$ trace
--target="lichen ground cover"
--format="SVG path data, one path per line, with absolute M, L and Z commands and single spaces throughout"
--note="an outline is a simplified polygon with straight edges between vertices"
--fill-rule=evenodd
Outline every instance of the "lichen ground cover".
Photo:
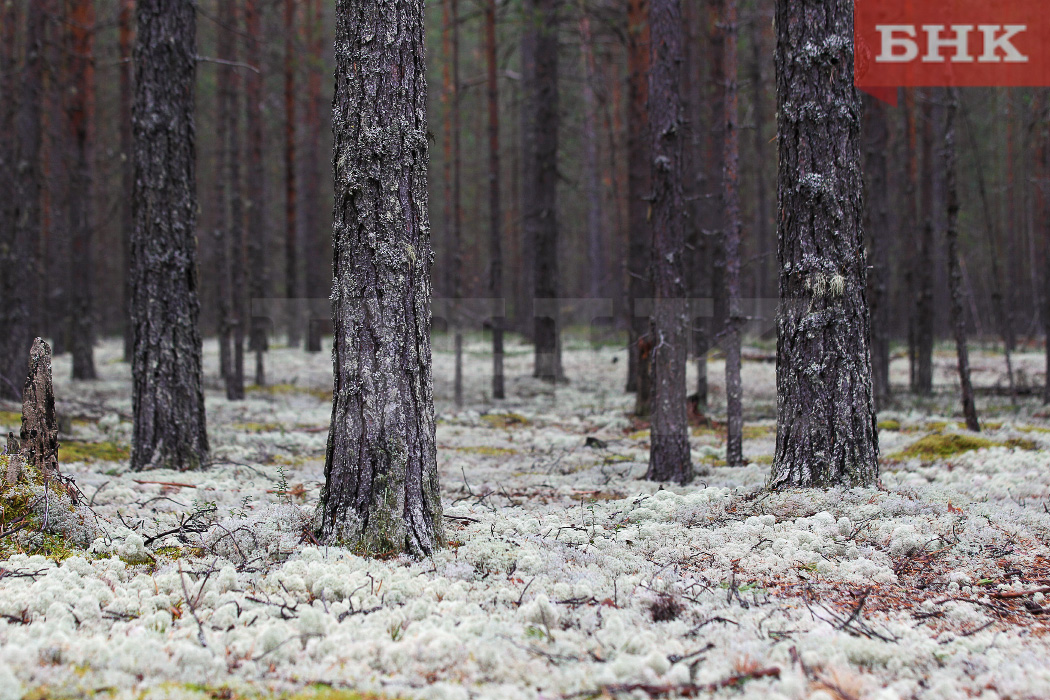
M 487 399 L 489 360 L 481 338 L 467 342 L 466 407 L 452 407 L 450 345 L 438 336 L 434 361 L 440 467 L 449 547 L 427 560 L 370 560 L 310 541 L 309 526 L 322 482 L 331 377 L 330 357 L 277 348 L 267 356 L 274 390 L 250 390 L 246 402 L 226 402 L 219 388 L 216 347 L 206 345 L 207 407 L 214 462 L 201 472 L 128 472 L 125 452 L 130 434 L 130 373 L 115 342 L 98 348 L 101 382 L 69 382 L 67 356 L 55 361 L 56 389 L 71 451 L 62 469 L 76 479 L 104 534 L 87 550 L 51 558 L 8 551 L 0 561 L 0 700 L 69 697 L 162 698 L 483 698 L 495 700 L 626 697 L 849 698 L 1046 698 L 1050 693 L 1050 420 L 1035 402 L 1013 410 L 1002 396 L 981 398 L 989 443 L 950 438 L 964 433 L 957 421 L 950 352 L 936 354 L 939 394 L 918 404 L 905 401 L 880 416 L 883 474 L 880 488 L 772 493 L 763 490 L 775 444 L 774 366 L 757 360 L 744 364 L 750 467 L 723 467 L 724 436 L 716 424 L 724 405 L 720 361 L 711 362 L 714 426 L 697 426 L 690 440 L 702 474 L 688 487 L 644 482 L 649 432 L 626 415 L 633 399 L 622 391 L 626 355 L 615 348 L 567 341 L 565 363 L 571 383 L 554 387 L 530 379 L 530 348 L 511 342 L 507 359 L 508 399 L 495 405 Z M 978 387 L 1002 382 L 1002 368 L 993 355 L 974 361 Z M 1032 354 L 1014 360 L 1029 378 L 1039 375 L 1042 358 Z M 929 436 L 950 436 L 929 450 L 907 449 Z M 898 387 L 907 383 L 904 360 L 892 366 Z M 5 427 L 16 406 L 0 405 Z

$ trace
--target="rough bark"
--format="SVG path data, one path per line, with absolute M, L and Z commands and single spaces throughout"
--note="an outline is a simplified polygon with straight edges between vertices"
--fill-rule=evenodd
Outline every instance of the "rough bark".
M 93 279 L 94 195 L 94 164 L 93 155 L 95 98 L 94 43 L 95 29 L 95 9 L 93 0 L 72 0 L 67 7 L 69 19 L 68 74 L 75 88 L 68 93 L 67 117 L 71 142 L 74 149 L 73 165 L 69 172 L 69 219 L 72 243 L 70 254 L 71 291 L 70 295 L 72 378 L 82 380 L 92 380 L 97 378 L 93 355 L 94 336 Z
M 634 308 L 637 301 L 651 296 L 648 266 L 650 242 L 650 232 L 648 220 L 650 181 L 649 145 L 647 104 L 650 55 L 650 32 L 648 18 L 649 0 L 628 0 L 628 107 L 626 124 L 628 151 L 627 155 L 628 239 L 626 269 L 630 319 L 627 391 L 640 391 L 639 380 L 642 374 L 648 373 L 648 367 L 639 361 L 639 341 L 648 332 L 649 319 Z M 648 403 L 648 396 L 642 398 Z
M 557 300 L 559 295 L 557 192 L 558 176 L 557 163 L 559 138 L 558 43 L 559 0 L 524 0 L 527 15 L 525 33 L 530 34 L 534 53 L 526 80 L 525 159 L 530 162 L 525 168 L 525 177 L 532 180 L 524 190 L 524 225 L 533 247 L 533 300 L 541 303 Z M 534 377 L 553 382 L 564 379 L 558 323 L 555 317 L 536 315 L 534 319 Z
M 20 435 L 20 449 L 26 464 L 39 470 L 47 481 L 54 481 L 60 474 L 58 458 L 58 427 L 52 381 L 51 349 L 42 339 L 36 338 L 32 345 L 29 355 L 28 371 L 22 394 L 22 421 Z
M 267 254 L 267 242 L 269 238 L 268 218 L 265 212 L 267 188 L 263 155 L 263 62 L 261 30 L 260 0 L 245 0 L 246 57 L 248 63 L 257 69 L 247 73 L 245 89 L 247 140 L 247 184 L 245 188 L 247 211 L 247 227 L 246 244 L 248 264 L 249 309 L 251 300 L 266 298 L 269 281 Z M 255 355 L 254 383 L 261 386 L 266 384 L 264 354 L 268 349 L 267 319 L 250 315 L 249 348 Z
M 294 42 L 297 0 L 284 0 L 283 10 L 284 50 L 283 80 L 284 116 L 284 146 L 285 210 L 285 297 L 290 300 L 297 300 L 299 296 L 298 269 L 299 261 L 298 251 L 299 247 L 297 204 L 296 113 L 296 88 L 297 50 Z M 294 301 L 289 304 L 288 330 L 288 347 L 297 347 L 302 339 L 302 321 L 295 309 Z
M 727 465 L 740 466 L 745 463 L 743 455 L 743 419 L 741 369 L 741 332 L 745 320 L 740 299 L 741 251 L 741 219 L 739 185 L 739 107 L 737 41 L 738 13 L 736 0 L 725 0 L 725 13 L 723 22 L 725 83 L 723 160 L 724 164 L 723 197 L 726 224 L 724 238 L 725 260 L 725 290 L 727 310 L 724 345 L 726 357 L 725 370 L 727 408 Z
M 496 15 L 497 9 L 496 0 L 487 0 L 485 7 L 485 41 L 488 125 L 488 142 L 489 215 L 490 219 L 489 242 L 489 267 L 488 288 L 491 299 L 504 299 L 503 276 L 501 182 L 500 172 L 499 93 L 497 56 Z M 498 314 L 492 318 L 493 364 L 492 390 L 494 399 L 505 399 L 504 366 L 504 318 Z
M 889 350 L 890 326 L 888 287 L 889 271 L 889 248 L 893 239 L 889 216 L 888 150 L 889 146 L 889 127 L 886 106 L 877 99 L 866 97 L 864 101 L 864 120 L 863 124 L 864 142 L 865 202 L 865 228 L 868 235 L 871 258 L 871 272 L 869 276 L 868 297 L 871 320 L 871 341 L 873 388 L 877 408 L 885 408 L 891 396 L 889 376 L 890 354 Z
M 335 392 L 320 511 L 322 540 L 345 544 L 364 553 L 408 552 L 420 556 L 433 552 L 444 540 L 436 458 L 430 339 L 431 266 L 433 261 L 427 203 L 427 140 L 423 0 L 392 0 L 380 3 L 339 0 L 336 7 L 336 88 L 334 106 L 336 204 L 334 209 L 335 283 L 332 297 L 335 329 Z
M 310 0 L 311 16 L 308 26 L 308 49 L 309 53 L 307 87 L 305 151 L 304 196 L 304 234 L 307 272 L 306 289 L 312 309 L 320 300 L 327 300 L 331 287 L 331 257 L 327 249 L 324 227 L 321 220 L 321 169 L 323 165 L 320 142 L 321 124 L 321 78 L 324 64 L 323 57 L 323 20 L 321 0 Z M 313 318 L 308 327 L 307 352 L 321 352 L 324 322 Z
M 860 102 L 853 85 L 853 2 L 848 0 L 808 3 L 778 0 L 776 9 L 779 172 L 778 258 L 780 265 L 781 308 L 778 315 L 777 381 L 778 399 L 777 446 L 769 485 L 774 488 L 875 484 L 878 476 L 878 447 L 869 350 L 869 321 L 865 296 L 866 266 L 862 233 L 863 204 L 860 147 Z
M 151 467 L 186 469 L 202 466 L 208 452 L 203 394 L 201 387 L 201 340 L 198 327 L 199 303 L 197 296 L 194 89 L 196 61 L 196 19 L 193 5 L 156 0 L 137 1 L 137 33 L 135 45 L 135 95 L 133 107 L 133 150 L 135 167 L 134 210 L 135 229 L 132 240 L 132 315 L 135 325 L 132 469 L 139 470 Z
M 18 399 L 22 394 L 21 380 L 26 376 L 27 357 L 33 338 L 33 325 L 40 325 L 36 309 L 39 284 L 37 247 L 41 230 L 41 96 L 45 23 L 45 8 L 41 2 L 29 2 L 25 14 L 25 57 L 18 103 L 15 115 L 14 188 L 10 198 L 10 228 L 0 232 L 0 249 L 7 251 L 4 257 L 3 302 L 0 306 L 0 398 Z
M 974 402 L 974 395 L 970 374 L 963 303 L 962 276 L 958 247 L 958 217 L 960 208 L 957 181 L 957 169 L 955 119 L 958 108 L 957 91 L 952 87 L 944 125 L 944 163 L 947 180 L 947 239 L 952 326 L 956 345 L 963 411 L 968 429 L 979 432 L 980 426 Z
M 694 477 L 690 454 L 686 410 L 685 373 L 687 349 L 687 332 L 684 275 L 684 231 L 685 227 L 682 160 L 683 138 L 682 108 L 679 90 L 681 84 L 682 14 L 679 0 L 650 0 L 651 60 L 648 107 L 651 142 L 651 169 L 652 187 L 651 210 L 652 241 L 651 268 L 654 302 L 650 331 L 653 346 L 651 368 L 653 382 L 650 462 L 646 479 L 687 483 Z
M 132 118 L 133 84 L 132 45 L 135 0 L 121 0 L 118 23 L 120 66 L 119 72 L 120 106 L 121 194 L 121 235 L 123 270 L 123 295 L 122 304 L 124 325 L 122 329 L 124 362 L 131 363 L 134 351 L 134 332 L 131 314 L 131 288 L 130 261 L 131 239 L 134 226 L 132 200 L 134 185 L 134 167 L 132 153 Z

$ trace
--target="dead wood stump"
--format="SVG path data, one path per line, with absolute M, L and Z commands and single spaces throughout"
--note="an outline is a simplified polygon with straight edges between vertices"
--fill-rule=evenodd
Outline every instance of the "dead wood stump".
M 20 435 L 21 454 L 27 465 L 36 468 L 48 483 L 57 481 L 60 476 L 58 457 L 58 427 L 52 381 L 51 348 L 40 338 L 36 338 L 30 352 L 29 370 L 23 393 L 22 425 Z

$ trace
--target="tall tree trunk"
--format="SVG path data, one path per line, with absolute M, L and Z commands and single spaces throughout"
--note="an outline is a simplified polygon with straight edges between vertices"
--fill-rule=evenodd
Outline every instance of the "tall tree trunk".
M 1044 337 L 1045 371 L 1043 401 L 1044 405 L 1050 405 L 1050 88 L 1040 89 L 1040 110 L 1038 119 L 1039 129 L 1039 144 L 1041 185 L 1039 189 L 1040 195 L 1040 217 L 1043 227 L 1043 303 L 1042 314 Z
M 905 177 L 904 228 L 908 229 L 905 233 L 906 248 L 908 261 L 906 265 L 905 284 L 907 294 L 908 324 L 907 334 L 909 365 L 909 386 L 912 393 L 918 393 L 919 362 L 917 306 L 914 302 L 918 295 L 918 279 L 920 272 L 920 249 L 918 243 L 921 237 L 918 227 L 918 139 L 916 117 L 915 88 L 905 88 L 904 93 L 904 114 L 906 141 Z
M 444 130 L 445 146 L 445 231 L 449 252 L 447 294 L 458 302 L 462 297 L 462 269 L 463 265 L 462 242 L 461 163 L 461 126 L 459 80 L 459 29 L 458 0 L 443 0 L 443 45 L 445 62 L 443 67 L 445 115 Z M 452 313 L 450 329 L 454 337 L 454 400 L 456 406 L 463 406 L 463 341 L 460 311 L 457 306 Z
M 219 215 L 216 226 L 221 239 L 216 242 L 220 255 L 220 303 L 221 319 L 220 346 L 224 356 L 223 375 L 227 400 L 244 400 L 244 342 L 247 314 L 245 294 L 244 245 L 244 217 L 240 168 L 241 156 L 239 106 L 239 68 L 220 65 L 218 80 L 218 129 L 220 162 L 216 188 Z M 230 63 L 237 62 L 237 15 L 235 2 L 225 2 L 219 6 L 218 59 Z
M 781 271 L 777 361 L 778 422 L 776 451 L 769 485 L 773 488 L 874 485 L 878 476 L 878 445 L 871 382 L 868 311 L 865 296 L 866 263 L 862 236 L 863 200 L 860 147 L 860 102 L 853 84 L 853 0 L 828 0 L 822 3 L 800 3 L 793 0 L 776 0 L 779 171 L 778 257 Z
M 931 88 L 923 91 L 922 119 L 923 123 L 922 136 L 922 221 L 918 246 L 918 257 L 916 262 L 915 329 L 917 361 L 915 391 L 919 395 L 926 396 L 932 394 L 933 382 L 934 308 L 934 275 L 935 217 L 942 199 L 940 195 L 943 172 L 940 160 L 937 156 L 937 136 L 933 126 L 935 120 L 934 109 L 935 93 Z
M 42 2 L 29 2 L 25 16 L 25 57 L 20 93 L 14 120 L 15 134 L 14 165 L 15 181 L 10 203 L 11 228 L 0 233 L 0 249 L 7 249 L 4 297 L 0 309 L 0 397 L 14 399 L 21 398 L 30 347 L 40 325 L 37 304 L 39 263 L 37 249 L 41 228 L 41 97 L 43 77 L 43 57 L 46 14 Z
M 256 69 L 248 72 L 245 87 L 247 139 L 247 172 L 251 174 L 247 179 L 247 240 L 249 309 L 252 301 L 266 298 L 269 281 L 267 255 L 267 242 L 269 238 L 268 218 L 265 211 L 267 188 L 263 155 L 263 126 L 262 119 L 263 63 L 261 31 L 260 0 L 245 0 L 245 18 L 247 62 Z M 266 384 L 264 354 L 268 349 L 267 319 L 255 316 L 253 312 L 250 317 L 249 349 L 255 353 L 255 385 L 262 386 Z
M 488 163 L 490 228 L 489 233 L 489 296 L 499 301 L 504 298 L 503 275 L 501 184 L 500 170 L 499 95 L 497 53 L 496 17 L 497 9 L 496 0 L 485 0 L 485 42 L 487 85 L 489 157 Z M 493 360 L 492 390 L 494 399 L 505 399 L 504 370 L 504 317 L 498 313 L 492 318 Z
M 727 410 L 727 466 L 740 466 L 745 464 L 742 447 L 743 437 L 743 418 L 741 372 L 741 334 L 745 318 L 741 307 L 740 272 L 741 218 L 739 188 L 739 132 L 737 32 L 738 28 L 738 13 L 736 0 L 725 0 L 725 13 L 723 22 L 725 82 L 724 123 L 724 151 L 723 203 L 725 210 L 725 289 L 727 308 L 727 319 L 725 331 L 725 371 Z
M 872 269 L 869 278 L 868 295 L 871 318 L 871 341 L 873 388 L 877 408 L 884 409 L 891 396 L 889 370 L 890 363 L 889 342 L 890 337 L 888 296 L 889 260 L 888 252 L 892 237 L 889 215 L 888 151 L 889 145 L 888 117 L 884 103 L 867 96 L 864 101 L 864 120 L 863 124 L 864 146 L 865 199 L 866 207 L 865 225 L 870 246 Z
M 322 162 L 320 141 L 321 125 L 321 77 L 324 66 L 323 55 L 323 17 L 321 0 L 309 0 L 311 14 L 308 26 L 308 49 L 309 53 L 307 87 L 304 192 L 304 218 L 306 265 L 307 273 L 306 286 L 311 308 L 320 300 L 327 300 L 331 290 L 331 258 L 326 249 L 325 235 L 320 216 L 321 204 L 321 174 Z M 311 319 L 308 327 L 307 352 L 321 352 L 323 324 L 319 319 Z
M 651 141 L 652 213 L 652 240 L 651 269 L 654 303 L 650 332 L 652 343 L 651 371 L 653 384 L 650 462 L 646 479 L 687 483 L 694 477 L 688 438 L 685 386 L 687 347 L 687 332 L 684 278 L 684 199 L 682 189 L 682 108 L 679 90 L 681 83 L 682 18 L 680 0 L 651 0 L 650 18 L 651 38 L 651 63 L 648 107 Z
M 766 64 L 767 34 L 771 19 L 763 1 L 754 2 L 752 23 L 750 78 L 751 82 L 753 123 L 752 141 L 755 193 L 753 231 L 756 249 L 762 254 L 756 267 L 757 284 L 755 293 L 762 298 L 773 297 L 773 283 L 776 277 L 775 262 L 771 253 L 776 246 L 775 235 L 770 224 L 773 220 L 773 207 L 770 200 L 766 164 L 769 158 L 767 133 L 763 126 L 767 123 L 768 113 L 766 94 L 766 83 L 763 68 Z
M 525 177 L 532 180 L 524 191 L 528 197 L 524 202 L 526 237 L 531 239 L 533 247 L 534 301 L 541 304 L 555 303 L 559 296 L 558 222 L 557 216 L 558 152 L 559 137 L 558 43 L 559 0 L 525 0 L 527 23 L 525 31 L 530 37 L 534 51 L 530 75 L 526 76 L 526 110 L 525 159 L 530 161 L 525 170 Z M 556 317 L 536 314 L 534 320 L 534 377 L 553 382 L 564 379 L 558 323 Z
M 944 163 L 947 180 L 947 240 L 952 324 L 956 345 L 964 415 L 968 429 L 979 432 L 980 426 L 976 410 L 970 374 L 963 307 L 962 274 L 958 248 L 958 216 L 960 207 L 957 183 L 957 164 L 955 138 L 955 119 L 958 108 L 957 91 L 951 87 L 944 129 Z
M 137 33 L 135 47 L 135 97 L 133 107 L 133 147 L 135 167 L 134 216 L 135 227 L 132 243 L 132 305 L 135 328 L 132 470 L 153 467 L 184 469 L 201 467 L 208 454 L 202 379 L 201 343 L 198 322 L 200 308 L 197 294 L 194 93 L 196 66 L 196 17 L 194 5 L 163 0 L 139 0 L 137 6 Z
M 120 101 L 120 113 L 121 190 L 122 194 L 121 211 L 123 290 L 122 306 L 124 323 L 122 329 L 124 362 L 131 363 L 134 351 L 134 330 L 131 314 L 131 285 L 130 262 L 131 239 L 134 227 L 132 204 L 134 169 L 132 153 L 132 117 L 133 83 L 132 43 L 135 0 L 121 0 L 118 19 L 120 67 L 119 71 Z
M 605 270 L 602 234 L 602 190 L 599 157 L 598 116 L 598 102 L 595 90 L 597 78 L 591 22 L 585 0 L 579 2 L 579 26 L 583 80 L 582 90 L 584 107 L 582 136 L 584 155 L 585 184 L 587 203 L 587 242 L 588 296 L 594 299 L 603 298 L 603 279 Z
M 336 200 L 334 230 L 336 280 L 333 293 L 335 336 L 335 392 L 320 513 L 322 540 L 373 555 L 399 551 L 426 556 L 444 544 L 437 466 L 430 348 L 431 247 L 427 200 L 427 137 L 424 50 L 424 0 L 396 0 L 386 3 L 362 3 L 357 0 L 338 0 L 336 8 L 336 88 L 334 106 Z
M 20 26 L 19 5 L 13 2 L 0 5 L 0 94 L 4 95 L 0 103 L 0 190 L 13 193 L 18 183 L 16 164 L 18 156 L 15 134 L 15 122 L 19 107 L 17 74 L 17 38 Z M 13 398 L 18 397 L 21 384 L 12 373 L 16 367 L 14 349 L 8 342 L 12 319 L 9 315 L 8 300 L 17 298 L 18 271 L 14 254 L 16 209 L 13 197 L 0 198 L 0 294 L 4 300 L 0 305 L 0 397 Z
M 640 375 L 649 373 L 648 366 L 640 362 L 640 341 L 647 332 L 649 320 L 634 307 L 639 301 L 651 295 L 648 267 L 650 242 L 650 231 L 648 221 L 650 182 L 648 119 L 647 104 L 650 57 L 649 0 L 628 0 L 628 106 L 626 127 L 628 152 L 627 207 L 628 237 L 626 269 L 630 319 L 627 391 L 640 391 Z M 648 396 L 640 397 L 648 406 Z
M 290 300 L 288 316 L 288 347 L 297 347 L 301 341 L 302 322 L 294 302 L 299 297 L 298 268 L 299 259 L 298 252 L 299 243 L 297 210 L 296 107 L 296 60 L 295 33 L 297 0 L 284 0 L 283 14 L 284 34 L 284 54 L 283 77 L 285 122 L 284 127 L 285 222 L 285 286 L 286 298 Z
M 94 51 L 95 19 L 94 0 L 70 0 L 67 8 L 69 20 L 68 29 L 70 37 L 68 59 L 70 65 L 69 74 L 75 88 L 70 93 L 67 115 L 71 140 L 75 150 L 73 166 L 70 170 L 69 223 L 72 228 L 71 291 L 70 299 L 71 323 L 72 378 L 82 380 L 92 380 L 97 378 L 93 355 L 94 333 L 92 242 L 94 233 L 93 184 L 94 163 L 93 158 L 95 84 L 94 73 Z

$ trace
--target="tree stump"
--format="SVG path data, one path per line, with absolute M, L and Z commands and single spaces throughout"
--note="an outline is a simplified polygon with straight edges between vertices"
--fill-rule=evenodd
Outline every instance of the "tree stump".
M 30 352 L 29 370 L 23 391 L 22 425 L 20 435 L 20 452 L 26 464 L 39 470 L 46 482 L 56 481 L 60 474 L 58 459 L 58 428 L 52 382 L 51 349 L 41 338 L 36 338 Z

